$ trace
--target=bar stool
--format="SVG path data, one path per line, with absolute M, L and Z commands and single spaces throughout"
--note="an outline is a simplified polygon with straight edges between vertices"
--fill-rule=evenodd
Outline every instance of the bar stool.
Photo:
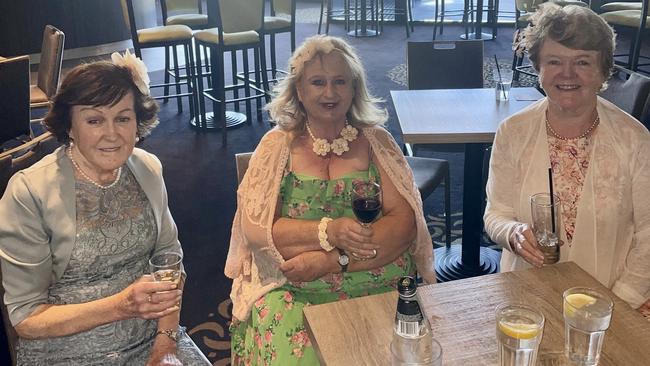
M 142 49 L 163 47 L 164 48 L 182 46 L 185 58 L 185 75 L 181 75 L 179 66 L 177 60 L 175 60 L 174 73 L 170 76 L 174 77 L 174 81 L 170 83 L 156 84 L 149 85 L 151 89 L 163 87 L 167 92 L 160 96 L 154 96 L 155 99 L 177 98 L 178 113 L 183 112 L 182 101 L 182 97 L 187 97 L 190 109 L 190 115 L 194 118 L 196 107 L 196 101 L 193 83 L 193 71 L 194 62 L 192 50 L 192 31 L 188 26 L 182 25 L 172 25 L 151 27 L 138 29 L 135 18 L 133 0 L 120 0 L 125 11 L 130 29 L 135 53 L 137 57 L 142 58 Z M 168 93 L 168 86 L 176 86 L 176 94 L 171 94 Z M 187 90 L 185 93 L 180 90 L 184 84 Z
M 271 79 L 268 81 L 278 81 L 277 73 L 288 75 L 287 71 L 278 69 L 276 57 L 276 42 L 275 35 L 281 33 L 290 33 L 290 38 L 291 52 L 295 51 L 295 22 L 296 0 L 271 0 L 270 5 L 270 16 L 265 16 L 261 33 L 264 36 L 268 35 L 270 39 L 270 62 L 271 66 L 266 70 L 271 72 Z
M 329 34 L 329 26 L 331 19 L 335 16 L 343 16 L 345 24 L 344 30 L 349 30 L 350 14 L 350 0 L 343 0 L 343 9 L 333 9 L 332 0 L 322 0 L 321 2 L 319 24 L 318 30 L 318 34 L 321 34 L 322 25 L 323 21 L 323 17 L 325 16 L 325 34 Z
M 207 28 L 208 24 L 208 15 L 204 14 L 201 5 L 201 0 L 161 0 L 160 2 L 162 15 L 163 25 L 184 25 L 189 27 L 194 30 Z M 165 68 L 164 83 L 167 84 L 170 82 L 170 77 L 175 77 L 175 70 L 170 67 L 170 48 L 173 54 L 174 63 L 177 64 L 178 57 L 176 47 L 165 47 Z M 168 94 L 168 90 L 169 86 L 165 86 L 164 94 Z M 207 53 L 204 55 L 207 60 Z M 168 101 L 165 97 L 164 102 Z M 181 92 L 177 90 L 177 93 Z
M 650 26 L 650 22 L 648 22 L 648 1 L 643 1 L 641 10 L 621 10 L 606 12 L 599 15 L 613 27 L 618 30 L 624 30 L 633 35 L 632 38 L 628 54 L 621 54 L 615 55 L 615 57 L 628 56 L 627 62 L 623 62 L 617 61 L 616 63 L 625 67 L 633 71 L 639 71 L 640 66 L 648 66 L 650 63 L 639 63 L 640 59 L 650 59 L 650 57 L 644 56 L 640 54 L 643 36 L 647 33 Z
M 205 107 L 205 97 L 212 101 L 213 117 L 221 126 L 223 144 L 228 140 L 226 130 L 228 126 L 244 122 L 240 114 L 226 113 L 226 103 L 246 102 L 246 117 L 249 124 L 251 119 L 251 100 L 257 99 L 257 119 L 262 121 L 261 100 L 269 101 L 268 90 L 268 80 L 265 72 L 259 72 L 266 69 L 265 57 L 261 57 L 264 44 L 264 39 L 260 34 L 262 28 L 264 11 L 264 0 L 220 0 L 208 2 L 208 14 L 210 18 L 210 24 L 216 27 L 198 31 L 194 34 L 196 46 L 197 70 L 201 70 L 200 52 L 202 47 L 210 49 L 210 63 L 212 72 L 208 74 L 199 73 L 197 81 L 199 100 L 199 114 L 193 123 L 198 127 L 205 129 L 218 127 L 206 112 Z M 225 85 L 225 68 L 224 55 L 227 51 L 231 53 L 233 85 Z M 237 51 L 241 51 L 243 63 L 243 84 L 238 82 L 236 55 Z M 248 52 L 251 48 L 254 53 L 254 64 L 255 82 L 251 83 L 249 76 L 249 61 Z M 209 76 L 212 82 L 212 88 L 203 88 L 203 76 Z M 233 99 L 226 99 L 226 90 L 233 92 Z M 240 98 L 238 93 L 242 88 L 246 96 Z

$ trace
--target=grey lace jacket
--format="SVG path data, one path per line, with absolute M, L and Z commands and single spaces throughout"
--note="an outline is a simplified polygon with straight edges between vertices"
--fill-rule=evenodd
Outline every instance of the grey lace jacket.
M 233 304 L 233 317 L 242 321 L 247 319 L 254 302 L 266 293 L 283 285 L 287 281 L 278 267 L 284 260 L 274 245 L 272 235 L 272 227 L 281 180 L 289 155 L 289 142 L 288 133 L 277 128 L 268 132 L 262 139 L 251 159 L 248 169 L 239 187 L 237 200 L 238 206 L 233 223 L 230 246 L 225 269 L 226 276 L 233 279 L 231 297 Z M 362 128 L 362 133 L 368 139 L 381 167 L 387 174 L 401 195 L 409 204 L 415 213 L 417 232 L 416 238 L 410 247 L 410 251 L 416 264 L 418 272 L 427 283 L 435 283 L 432 241 L 425 222 L 420 194 L 414 182 L 412 173 L 403 155 L 391 135 L 383 127 Z

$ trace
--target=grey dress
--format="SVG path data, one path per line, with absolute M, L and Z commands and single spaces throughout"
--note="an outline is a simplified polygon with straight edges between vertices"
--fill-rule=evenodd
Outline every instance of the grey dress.
M 70 260 L 61 278 L 49 288 L 48 304 L 76 304 L 97 300 L 118 293 L 149 271 L 148 261 L 155 248 L 157 232 L 153 211 L 145 194 L 128 167 L 123 166 L 123 173 L 115 186 L 104 190 L 84 181 L 76 181 L 76 216 L 77 234 Z M 20 339 L 17 349 L 18 365 L 144 365 L 149 355 L 157 329 L 157 321 L 134 318 L 102 325 L 90 330 L 69 336 L 32 340 Z M 184 365 L 205 364 L 201 355 L 197 354 L 187 343 L 187 339 L 182 339 L 178 346 L 178 355 Z

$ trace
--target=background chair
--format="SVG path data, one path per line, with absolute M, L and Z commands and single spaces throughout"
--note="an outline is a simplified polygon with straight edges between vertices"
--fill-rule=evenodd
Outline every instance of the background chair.
M 204 29 L 208 27 L 208 18 L 207 14 L 203 14 L 201 0 L 161 0 L 160 2 L 162 15 L 163 25 L 184 25 L 189 27 L 194 30 L 199 29 Z M 170 66 L 171 62 L 170 57 L 173 57 L 174 64 L 177 64 L 178 56 L 176 47 L 171 46 L 165 48 L 165 68 L 164 83 L 169 84 L 171 77 L 177 78 L 176 70 Z M 165 94 L 169 94 L 169 86 L 170 85 L 166 85 L 163 92 Z M 206 53 L 205 58 L 209 58 Z M 164 98 L 164 103 L 168 98 Z M 206 70 L 209 72 L 209 68 Z
M 619 32 L 629 34 L 631 38 L 628 54 L 617 54 L 615 57 L 627 56 L 627 62 L 617 60 L 616 63 L 624 66 L 630 70 L 635 71 L 639 71 L 640 67 L 650 65 L 650 62 L 644 63 L 639 63 L 640 59 L 650 60 L 650 57 L 644 56 L 640 54 L 642 38 L 647 32 L 650 27 L 650 22 L 648 22 L 649 4 L 647 0 L 642 2 L 642 8 L 639 10 L 623 10 L 611 11 L 600 14 L 602 18 Z M 643 71 L 649 73 L 650 71 Z
M 234 103 L 237 109 L 239 102 L 246 102 L 246 114 L 249 124 L 252 118 L 251 100 L 257 99 L 257 119 L 262 122 L 262 97 L 267 103 L 270 99 L 266 91 L 269 90 L 267 75 L 260 70 L 266 70 L 266 62 L 265 57 L 261 57 L 264 47 L 264 38 L 260 34 L 263 25 L 264 7 L 264 0 L 220 0 L 213 4 L 215 10 L 208 9 L 211 19 L 214 11 L 214 20 L 210 19 L 210 24 L 215 24 L 216 28 L 197 31 L 194 36 L 196 44 L 197 64 L 197 69 L 201 71 L 200 51 L 202 47 L 210 49 L 211 80 L 212 88 L 203 88 L 203 74 L 199 77 L 197 85 L 200 104 L 200 111 L 197 126 L 208 128 L 208 122 L 206 117 L 204 98 L 211 99 L 214 113 L 214 119 L 220 123 L 222 128 L 222 140 L 225 145 L 227 140 L 226 136 L 227 124 L 226 103 Z M 224 55 L 227 51 L 231 53 L 231 61 L 233 81 L 232 85 L 225 85 L 225 66 Z M 236 54 L 240 50 L 243 63 L 243 84 L 238 82 Z M 249 60 L 248 53 L 252 48 L 254 55 L 255 83 L 251 83 L 249 75 Z M 226 99 L 226 91 L 233 91 L 233 99 Z M 239 98 L 239 89 L 243 89 L 245 96 Z
M 64 33 L 51 25 L 46 25 L 43 33 L 43 37 L 40 58 L 37 75 L 37 83 L 30 86 L 30 109 L 45 108 L 50 107 L 50 102 L 56 93 L 58 89 L 62 63 L 65 37 Z M 34 119 L 35 122 L 41 119 Z
M 643 123 L 647 127 L 649 127 L 650 117 L 650 77 L 632 71 L 615 65 L 615 73 L 608 82 L 608 88 L 599 95 L 610 101 Z
M 19 57 L 5 59 L 0 61 L 0 145 L 4 144 L 5 142 L 30 136 L 30 88 L 29 79 L 30 75 L 29 66 L 29 56 L 21 56 Z
M 460 41 L 407 42 L 407 72 L 408 86 L 410 90 L 431 89 L 474 88 L 483 88 L 483 40 L 462 40 Z
M 172 76 L 174 77 L 174 81 L 170 83 L 166 82 L 162 84 L 151 84 L 150 89 L 160 88 L 164 88 L 164 94 L 161 96 L 154 96 L 155 99 L 177 98 L 178 113 L 183 112 L 182 98 L 187 97 L 190 109 L 190 116 L 194 117 L 196 104 L 192 81 L 193 77 L 192 69 L 194 64 L 192 48 L 192 29 L 185 25 L 168 25 L 145 28 L 138 28 L 134 10 L 133 0 L 121 0 L 127 23 L 130 28 L 134 50 L 137 57 L 142 58 L 142 49 L 151 48 L 158 48 L 162 47 L 167 50 L 170 46 L 174 48 L 180 46 L 183 48 L 185 59 L 185 75 L 181 74 L 178 60 L 175 56 Z M 169 94 L 168 89 L 169 86 L 174 86 L 176 90 L 175 94 Z M 182 86 L 186 86 L 186 91 L 182 92 Z M 166 70 L 169 66 L 170 65 L 166 65 Z
M 269 46 L 270 62 L 270 67 L 266 70 L 271 72 L 271 77 L 268 81 L 278 81 L 278 73 L 287 75 L 286 71 L 277 68 L 276 53 L 276 34 L 289 32 L 291 50 L 291 54 L 295 50 L 296 44 L 295 38 L 296 0 L 270 0 L 270 16 L 264 16 L 263 25 L 261 32 L 263 37 L 268 35 L 270 40 Z
M 445 0 L 435 0 L 435 9 L 433 27 L 433 40 L 435 40 L 437 32 L 439 25 L 439 34 L 442 35 L 444 30 L 444 21 L 445 17 L 454 16 L 461 16 L 461 22 L 464 27 L 466 40 L 468 38 L 469 30 L 469 17 L 472 13 L 470 0 L 463 0 L 463 9 L 457 9 L 447 10 L 445 7 Z

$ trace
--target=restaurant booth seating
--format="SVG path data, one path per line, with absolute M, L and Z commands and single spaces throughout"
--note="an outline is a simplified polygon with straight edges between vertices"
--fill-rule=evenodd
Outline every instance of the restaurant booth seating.
M 64 33 L 52 25 L 46 25 L 43 34 L 42 46 L 41 51 L 37 74 L 37 83 L 30 86 L 30 109 L 45 108 L 49 108 L 51 101 L 58 89 L 63 57 L 65 37 Z M 36 121 L 40 119 L 33 119 Z

